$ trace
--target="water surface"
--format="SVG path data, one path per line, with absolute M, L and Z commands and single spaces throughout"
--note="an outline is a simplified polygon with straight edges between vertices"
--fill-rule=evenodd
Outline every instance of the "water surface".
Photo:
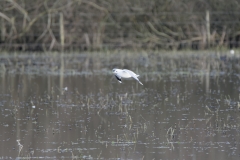
M 75 54 L 62 56 L 54 55 L 14 55 L 1 57 L 0 88 L 0 145 L 0 159 L 129 159 L 239 159 L 240 155 L 239 148 L 240 129 L 239 78 L 239 57 L 213 53 L 205 54 L 182 54 L 162 55 L 151 53 L 138 54 L 140 55 L 122 54 L 109 55 L 93 54 L 81 55 Z M 121 85 L 110 72 L 115 67 L 130 69 L 141 75 L 140 79 L 144 86 L 139 85 L 136 80 L 124 80 Z

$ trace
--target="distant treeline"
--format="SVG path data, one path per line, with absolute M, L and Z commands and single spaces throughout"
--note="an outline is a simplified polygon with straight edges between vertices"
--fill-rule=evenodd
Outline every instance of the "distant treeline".
M 35 51 L 68 50 L 94 50 L 124 48 L 163 49 L 204 49 L 214 47 L 228 47 L 230 48 L 239 47 L 240 42 L 240 1 L 236 0 L 171 0 L 0 0 L 0 50 Z

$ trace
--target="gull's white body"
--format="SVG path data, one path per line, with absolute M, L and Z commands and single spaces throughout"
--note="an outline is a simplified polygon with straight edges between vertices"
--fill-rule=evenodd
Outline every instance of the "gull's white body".
M 119 83 L 123 83 L 121 81 L 122 78 L 133 78 L 138 81 L 142 86 L 143 84 L 139 81 L 138 77 L 140 76 L 131 71 L 126 69 L 113 69 L 113 72 L 115 76 L 119 82 Z

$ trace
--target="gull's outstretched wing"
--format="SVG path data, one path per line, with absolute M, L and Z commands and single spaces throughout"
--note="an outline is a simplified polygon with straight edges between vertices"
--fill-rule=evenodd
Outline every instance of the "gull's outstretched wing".
M 116 79 L 120 82 L 118 83 L 122 83 L 122 82 L 121 78 L 116 75 L 115 74 Z
M 122 71 L 126 72 L 132 76 L 130 77 L 132 77 L 136 80 L 142 85 L 143 85 L 137 77 L 140 75 L 137 75 L 133 72 L 129 70 L 125 69 Z

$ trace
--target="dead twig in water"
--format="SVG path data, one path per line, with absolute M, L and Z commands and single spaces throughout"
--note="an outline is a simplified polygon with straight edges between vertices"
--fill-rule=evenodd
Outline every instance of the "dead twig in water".
M 19 156 L 21 151 L 23 147 L 23 146 L 20 142 L 20 140 L 17 140 L 19 148 L 18 158 Z

